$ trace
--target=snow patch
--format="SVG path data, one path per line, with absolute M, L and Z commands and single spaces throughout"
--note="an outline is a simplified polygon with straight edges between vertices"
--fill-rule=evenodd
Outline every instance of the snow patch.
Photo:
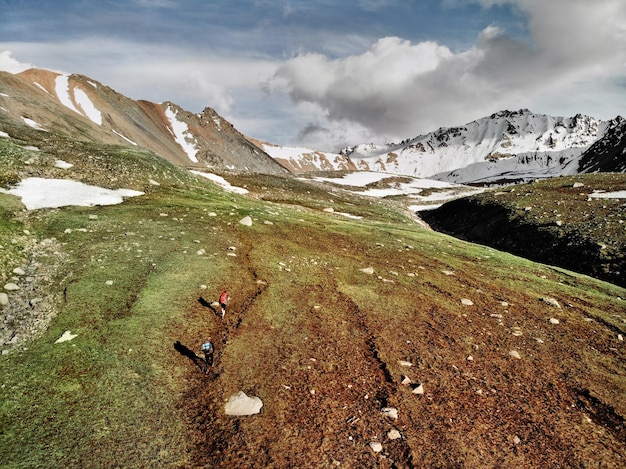
M 594 192 L 589 195 L 589 197 L 594 198 L 618 199 L 626 198 L 626 191 L 617 191 L 613 192 Z
M 227 191 L 236 193 L 241 194 L 247 194 L 249 191 L 246 189 L 238 187 L 232 185 L 222 177 L 211 173 L 205 173 L 200 171 L 192 170 L 192 173 L 206 178 L 214 182 L 219 185 Z
M 124 197 L 131 197 L 143 195 L 143 192 L 127 189 L 120 189 L 114 190 L 98 187 L 67 179 L 49 179 L 32 177 L 25 179 L 12 189 L 6 190 L 0 188 L 0 192 L 17 196 L 21 198 L 22 202 L 29 211 L 42 208 L 56 208 L 66 206 L 79 206 L 112 205 L 122 203 Z
M 35 82 L 33 83 L 43 91 L 48 94 L 50 94 L 47 89 L 40 84 L 41 83 Z
M 47 130 L 40 125 L 40 124 L 35 121 L 31 119 L 26 117 L 22 117 L 23 121 L 28 125 L 33 128 L 38 130 L 47 131 Z
M 190 139 L 195 140 L 189 130 L 188 125 L 177 118 L 177 113 L 169 105 L 165 112 L 166 116 L 168 119 L 177 143 L 181 146 L 191 161 L 196 163 L 199 161 L 196 157 L 198 150 L 196 147 L 195 143 L 191 143 L 187 140 Z
M 66 161 L 60 160 L 56 160 L 55 163 L 55 167 L 61 169 L 69 169 L 74 166 L 73 164 L 65 162 Z
M 84 91 L 79 88 L 75 88 L 74 93 L 75 98 L 77 102 L 90 120 L 98 125 L 102 125 L 102 117 L 101 112 L 97 109 Z
M 112 132 L 119 136 L 131 144 L 137 146 L 137 143 L 131 140 L 115 130 L 116 129 L 112 129 Z
M 62 104 L 77 113 L 82 115 L 80 111 L 75 107 L 73 102 L 71 98 L 69 82 L 69 75 L 59 75 L 55 81 L 55 91 L 58 98 Z

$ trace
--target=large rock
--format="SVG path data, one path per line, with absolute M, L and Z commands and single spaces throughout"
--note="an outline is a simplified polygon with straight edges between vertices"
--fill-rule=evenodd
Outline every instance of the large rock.
M 257 414 L 261 411 L 263 404 L 259 397 L 248 397 L 243 391 L 239 391 L 238 393 L 230 397 L 225 406 L 225 414 L 233 416 L 247 416 Z
M 252 226 L 252 219 L 250 216 L 246 216 L 239 221 L 239 223 L 245 226 Z

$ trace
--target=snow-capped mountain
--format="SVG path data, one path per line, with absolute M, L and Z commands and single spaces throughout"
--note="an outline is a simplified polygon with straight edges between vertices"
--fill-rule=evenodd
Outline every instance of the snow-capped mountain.
M 445 128 L 400 143 L 382 146 L 362 145 L 345 149 L 342 153 L 349 157 L 360 169 L 383 171 L 460 183 L 475 183 L 536 178 L 579 173 L 579 159 L 595 142 L 603 138 L 610 126 L 608 122 L 581 115 L 570 117 L 554 117 L 532 113 L 526 109 L 514 112 L 503 111 L 467 124 L 461 127 Z
M 135 101 L 90 78 L 80 75 L 66 75 L 39 69 L 30 69 L 15 75 L 0 71 L 0 117 L 2 124 L 0 130 L 8 134 L 16 133 L 17 125 L 27 125 L 39 130 L 68 136 L 75 139 L 97 141 L 102 143 L 140 146 L 151 150 L 176 164 L 191 167 L 204 167 L 268 173 L 288 173 L 285 169 L 261 149 L 250 142 L 227 121 L 209 107 L 199 114 L 189 112 L 172 102 L 156 103 L 141 100 Z

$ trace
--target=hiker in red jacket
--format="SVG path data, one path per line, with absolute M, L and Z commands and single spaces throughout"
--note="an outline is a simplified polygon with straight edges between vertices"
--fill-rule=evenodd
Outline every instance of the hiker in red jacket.
M 219 304 L 221 308 L 222 314 L 222 319 L 223 319 L 225 315 L 226 307 L 230 298 L 230 297 L 227 292 L 228 291 L 223 291 L 220 296 L 219 299 Z

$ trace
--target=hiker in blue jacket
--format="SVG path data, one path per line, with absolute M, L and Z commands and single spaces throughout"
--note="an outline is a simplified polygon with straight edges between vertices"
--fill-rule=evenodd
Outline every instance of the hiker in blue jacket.
M 212 365 L 213 363 L 213 359 L 214 349 L 213 345 L 209 340 L 202 345 L 202 350 L 204 354 L 205 362 L 205 366 L 203 371 L 208 374 L 209 369 Z

